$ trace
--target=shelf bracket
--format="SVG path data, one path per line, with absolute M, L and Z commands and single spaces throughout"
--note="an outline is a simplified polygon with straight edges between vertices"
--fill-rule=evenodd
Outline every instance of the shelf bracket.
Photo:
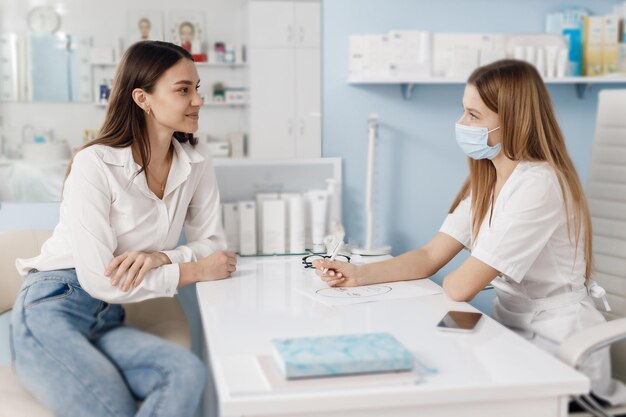
M 412 98 L 415 86 L 415 84 L 413 83 L 402 83 L 400 86 L 404 100 L 409 100 Z
M 589 83 L 577 83 L 575 84 L 577 96 L 580 99 L 584 99 L 587 93 L 591 90 L 593 84 Z

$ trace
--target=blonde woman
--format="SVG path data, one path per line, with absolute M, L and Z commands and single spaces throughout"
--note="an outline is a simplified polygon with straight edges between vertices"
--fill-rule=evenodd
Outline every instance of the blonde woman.
M 564 338 L 584 328 L 603 322 L 603 318 L 588 295 L 588 286 L 592 271 L 592 252 L 591 221 L 584 193 L 554 114 L 547 89 L 534 67 L 521 61 L 503 60 L 477 69 L 469 78 L 463 97 L 463 114 L 456 126 L 456 140 L 468 157 L 470 174 L 457 196 L 439 232 L 425 246 L 384 262 L 359 266 L 341 262 L 320 261 L 316 263 L 317 272 L 330 286 L 352 286 L 429 277 L 434 274 L 466 247 L 472 255 L 444 279 L 443 288 L 452 299 L 459 301 L 471 300 L 488 284 L 493 284 L 497 295 L 493 310 L 493 318 L 552 353 Z M 591 379 L 593 392 L 602 399 L 615 404 L 626 402 L 626 388 L 611 379 L 609 353 L 607 348 L 592 355 L 583 370 Z

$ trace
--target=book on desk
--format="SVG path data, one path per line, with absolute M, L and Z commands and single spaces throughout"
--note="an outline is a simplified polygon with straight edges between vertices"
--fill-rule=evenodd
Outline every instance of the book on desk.
M 293 379 L 353 375 L 376 373 L 409 371 L 413 369 L 414 359 L 412 354 L 394 337 L 388 333 L 369 333 L 365 334 L 342 335 L 315 337 L 304 337 L 272 340 L 274 361 L 286 379 Z

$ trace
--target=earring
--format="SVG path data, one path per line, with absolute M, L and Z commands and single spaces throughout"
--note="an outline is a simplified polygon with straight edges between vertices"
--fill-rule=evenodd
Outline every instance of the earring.
M 150 112 L 151 110 L 149 106 L 146 111 L 146 114 L 149 115 L 150 115 Z

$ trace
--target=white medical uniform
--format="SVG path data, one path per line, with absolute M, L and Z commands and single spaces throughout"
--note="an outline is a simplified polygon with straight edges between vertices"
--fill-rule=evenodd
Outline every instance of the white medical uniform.
M 493 317 L 500 322 L 549 352 L 555 352 L 565 338 L 584 329 L 606 321 L 588 295 L 585 280 L 584 238 L 577 244 L 569 237 L 563 195 L 554 171 L 547 163 L 522 161 L 517 166 L 502 188 L 494 204 L 491 219 L 488 211 L 475 241 L 471 236 L 471 197 L 464 199 L 452 213 L 448 215 L 440 230 L 462 243 L 474 257 L 496 269 L 502 274 L 493 281 L 497 296 L 494 302 Z M 611 379 L 610 351 L 606 348 L 595 353 L 585 362 L 582 371 L 590 378 L 594 394 L 614 404 L 626 403 L 626 386 Z M 574 219 L 570 211 L 571 225 Z

